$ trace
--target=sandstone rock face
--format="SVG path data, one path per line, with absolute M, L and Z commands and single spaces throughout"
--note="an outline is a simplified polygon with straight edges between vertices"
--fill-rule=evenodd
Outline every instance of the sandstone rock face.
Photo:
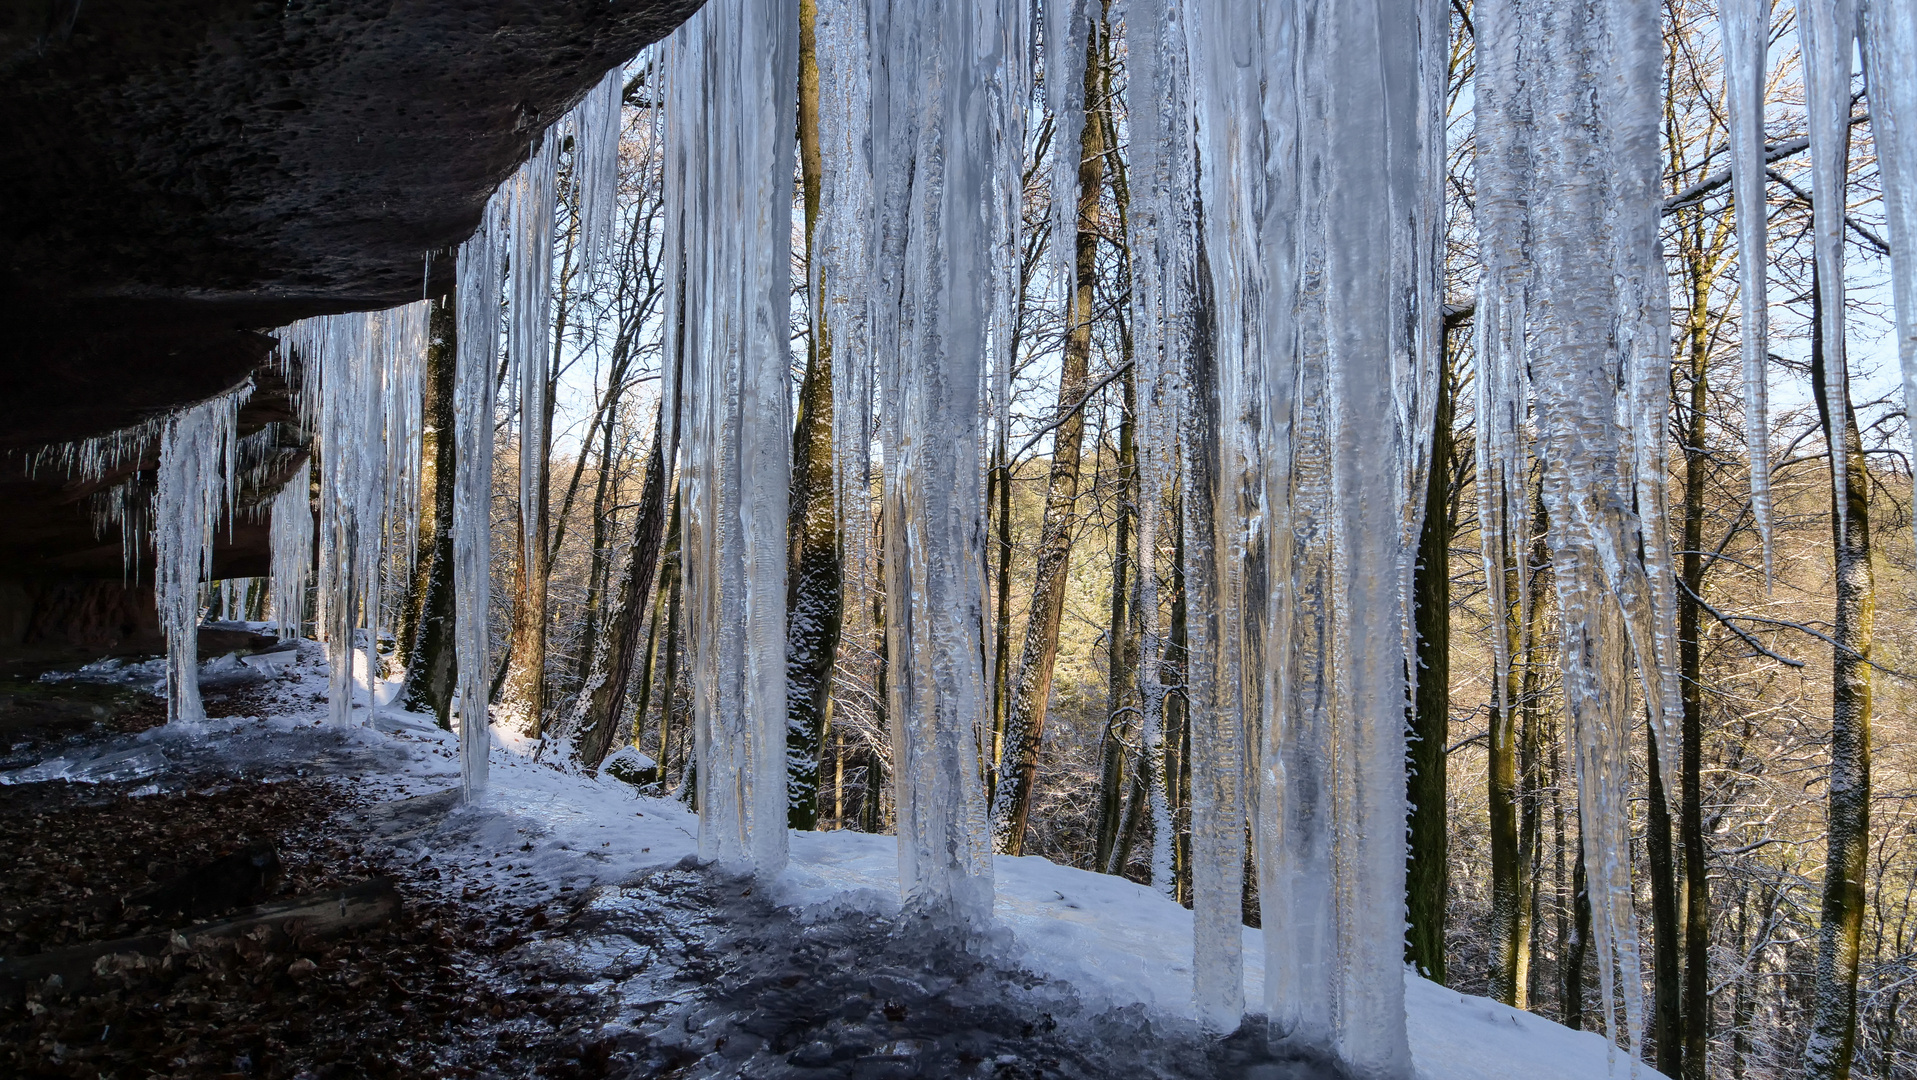
M 84 512 L 85 492 L 25 482 L 5 452 L 112 430 L 229 388 L 261 364 L 274 343 L 262 332 L 307 315 L 390 306 L 451 285 L 452 251 L 474 228 L 487 196 L 602 73 L 678 26 L 699 0 L 140 0 L 0 0 L 0 509 L 0 642 L 47 617 L 12 602 L 25 595 L 64 595 L 61 579 L 119 577 L 117 536 L 96 538 Z

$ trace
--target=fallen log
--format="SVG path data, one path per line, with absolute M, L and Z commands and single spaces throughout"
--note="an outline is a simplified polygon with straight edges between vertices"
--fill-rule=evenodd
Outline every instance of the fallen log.
M 37 989 L 53 989 L 67 993 L 81 992 L 96 978 L 114 969 L 116 957 L 151 957 L 174 951 L 189 951 L 210 944 L 249 936 L 269 947 L 282 947 L 300 936 L 333 936 L 348 930 L 379 924 L 393 918 L 400 910 L 400 899 L 389 878 L 374 878 L 346 888 L 255 907 L 218 920 L 163 933 L 84 944 L 52 952 L 0 961 L 0 1003 L 10 1003 Z

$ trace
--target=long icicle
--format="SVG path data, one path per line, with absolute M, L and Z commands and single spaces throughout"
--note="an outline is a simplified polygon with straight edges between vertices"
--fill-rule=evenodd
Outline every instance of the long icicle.
M 1007 24 L 1023 0 L 872 0 L 872 155 L 878 234 L 871 322 L 882 400 L 884 558 L 889 703 L 901 888 L 908 901 L 948 917 L 979 924 L 991 918 L 993 875 L 981 772 L 988 701 L 983 488 L 975 454 L 980 445 L 992 260 L 994 155 L 1011 152 L 1011 143 L 993 132 L 1007 121 L 993 110 L 1011 105 L 991 92 L 996 71 L 1023 58 L 1007 55 Z
M 1773 575 L 1772 506 L 1770 484 L 1767 367 L 1768 345 L 1766 168 L 1764 162 L 1764 112 L 1771 0 L 1721 0 L 1720 14 L 1737 239 L 1741 326 L 1740 347 L 1752 511 L 1759 534 L 1767 590 Z
M 1839 536 L 1846 530 L 1848 470 L 1842 466 L 1850 435 L 1848 414 L 1843 406 L 1847 372 L 1845 326 L 1844 240 L 1852 53 L 1857 0 L 1797 0 L 1797 27 L 1801 50 L 1812 157 L 1812 235 L 1821 320 L 1824 375 L 1823 393 L 1829 406 L 1833 494 Z
M 302 464 L 276 495 L 271 508 L 270 528 L 271 544 L 271 613 L 277 625 L 277 636 L 283 640 L 298 640 L 301 636 L 306 588 L 309 582 L 313 553 L 314 527 L 310 490 L 312 464 L 310 459 Z
M 455 469 L 453 517 L 453 575 L 460 762 L 463 797 L 470 802 L 484 792 L 488 782 L 490 738 L 489 701 L 490 687 L 491 511 L 494 456 L 495 370 L 498 356 L 502 245 L 500 198 L 496 195 L 485 208 L 479 229 L 459 248 L 454 406 Z
M 1875 140 L 1892 254 L 1892 287 L 1897 333 L 1897 345 L 1907 417 L 1917 417 L 1917 81 L 1911 74 L 1917 71 L 1917 4 L 1910 0 L 1870 0 L 1867 11 L 1865 60 L 1872 135 Z M 1917 460 L 1917 424 L 1910 424 L 1913 441 L 1913 460 Z
M 790 467 L 789 336 L 790 213 L 797 76 L 797 19 L 779 0 L 713 0 L 676 33 L 669 46 L 675 70 L 668 102 L 668 139 L 678 144 L 686 170 L 667 179 L 689 253 L 704 247 L 667 309 L 684 311 L 682 508 L 698 762 L 701 853 L 735 869 L 774 875 L 786 861 L 785 637 L 787 482 Z M 711 213 L 687 212 L 695 184 Z
M 238 410 L 254 389 L 251 383 L 183 410 L 168 418 L 162 436 L 157 490 L 154 496 L 155 601 L 167 643 L 168 723 L 192 722 L 205 719 L 198 682 L 197 630 L 202 606 L 202 581 L 211 575 L 215 528 L 224 510 L 230 518 L 229 503 L 234 482 Z

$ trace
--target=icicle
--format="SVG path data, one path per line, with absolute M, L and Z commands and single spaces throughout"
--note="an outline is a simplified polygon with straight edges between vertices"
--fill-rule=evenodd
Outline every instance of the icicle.
M 1088 105 L 1084 96 L 1084 79 L 1092 17 L 1088 0 L 1046 0 L 1043 43 L 1045 105 L 1054 118 L 1050 196 L 1051 233 L 1049 263 L 1066 297 L 1076 288 L 1075 242 L 1079 199 L 1079 165 L 1077 152 Z
M 1892 256 L 1892 286 L 1897 332 L 1897 343 L 1907 417 L 1917 417 L 1917 80 L 1910 74 L 1917 71 L 1917 5 L 1910 0 L 1870 0 L 1867 11 L 1865 57 L 1870 115 L 1885 202 Z M 1917 451 L 1917 424 L 1909 425 Z
M 356 668 L 364 664 L 369 690 L 377 674 L 377 639 L 390 538 L 411 536 L 412 523 L 399 524 L 395 515 L 417 515 L 420 388 L 429 304 L 421 301 L 385 311 L 325 316 L 296 323 L 280 332 L 286 349 L 300 354 L 304 367 L 301 416 L 306 428 L 316 431 L 320 491 L 318 625 L 331 661 L 329 719 L 337 725 L 351 722 Z
M 1635 1056 L 1643 1014 L 1630 881 L 1628 792 L 1631 728 L 1647 713 L 1660 757 L 1673 775 L 1678 747 L 1673 575 L 1665 522 L 1668 300 L 1658 225 L 1662 207 L 1660 130 L 1662 41 L 1656 7 L 1615 0 L 1569 10 L 1514 0 L 1483 0 L 1474 11 L 1482 53 L 1476 88 L 1480 145 L 1480 220 L 1488 256 L 1480 303 L 1480 432 L 1489 444 L 1479 459 L 1505 488 L 1484 522 L 1504 536 L 1486 541 L 1487 568 L 1496 594 L 1504 550 L 1523 558 L 1510 542 L 1514 446 L 1523 417 L 1518 362 L 1532 368 L 1549 541 L 1564 637 L 1561 659 L 1579 781 L 1581 830 L 1588 865 L 1607 1025 Z
M 816 36 L 820 90 L 819 119 L 822 174 L 820 217 L 815 235 L 811 294 L 831 344 L 835 500 L 842 531 L 845 637 L 861 641 L 870 606 L 866 592 L 874 583 L 871 494 L 873 477 L 871 449 L 874 437 L 873 357 L 869 327 L 869 300 L 873 237 L 870 227 L 874 213 L 868 140 L 871 124 L 871 83 L 868 3 L 864 0 L 821 0 L 817 7 Z
M 1768 397 L 1766 369 L 1768 352 L 1767 243 L 1768 216 L 1764 154 L 1764 115 L 1770 0 L 1721 0 L 1720 17 L 1737 231 L 1741 326 L 1740 347 L 1752 511 L 1759 534 L 1767 590 L 1773 574 L 1772 513 L 1770 486 Z
M 498 355 L 502 257 L 501 196 L 495 195 L 484 211 L 479 228 L 459 249 L 454 404 L 455 471 L 453 517 L 453 575 L 460 759 L 463 797 L 470 802 L 480 795 L 487 786 L 490 742 L 489 695 L 491 504 L 494 459 L 495 367 Z
M 277 624 L 277 634 L 283 640 L 298 640 L 301 635 L 305 595 L 312 562 L 314 523 L 310 502 L 311 460 L 302 463 L 276 496 L 272 504 L 270 528 L 271 550 L 271 613 Z
M 623 127 L 623 100 L 625 64 L 612 68 L 575 108 L 570 118 L 574 136 L 574 174 L 577 185 L 581 243 L 579 265 L 587 283 L 603 274 L 614 247 L 618 194 L 620 141 Z
M 1830 454 L 1834 500 L 1840 536 L 1847 530 L 1848 503 L 1846 458 L 1850 434 L 1844 400 L 1848 372 L 1845 336 L 1845 294 L 1843 245 L 1849 135 L 1851 64 L 1857 0 L 1798 0 L 1797 13 L 1812 157 L 1813 246 L 1821 313 L 1824 397 L 1829 404 Z
M 253 393 L 250 383 L 168 417 L 162 437 L 157 490 L 154 497 L 155 600 L 168 647 L 167 670 L 168 722 L 172 723 L 204 720 L 198 681 L 197 631 L 202 605 L 202 580 L 211 574 L 215 526 L 230 497 L 236 456 L 238 409 Z
M 981 767 L 987 708 L 983 487 L 973 454 L 980 442 L 994 235 L 994 188 L 1013 145 L 1003 136 L 1008 102 L 992 93 L 998 71 L 1023 59 L 1006 53 L 1019 38 L 1008 26 L 1022 1 L 872 0 L 872 159 L 878 221 L 871 322 L 883 409 L 886 634 L 901 888 L 908 900 L 974 923 L 991 919 L 992 871 Z
M 1158 624 L 1159 606 L 1155 560 L 1163 510 L 1177 482 L 1179 405 L 1190 332 L 1189 286 L 1195 267 L 1191 112 L 1183 6 L 1175 0 L 1133 0 L 1123 11 L 1129 62 L 1127 114 L 1132 134 L 1131 157 L 1134 196 L 1129 221 L 1134 285 L 1130 315 L 1133 325 L 1139 489 L 1137 544 L 1141 562 L 1136 603 L 1140 632 L 1140 651 L 1136 669 L 1141 706 L 1141 770 L 1148 787 L 1152 827 L 1152 885 L 1168 896 L 1174 892 L 1173 859 L 1174 831 L 1164 785 L 1165 638 Z
M 539 485 L 546 474 L 546 456 L 549 445 L 548 388 L 551 371 L 551 279 L 554 231 L 557 131 L 545 133 L 537 150 L 508 184 L 511 246 L 507 286 L 510 297 L 508 355 L 517 395 L 518 418 L 519 502 L 523 541 L 520 564 L 530 570 L 542 562 L 545 537 L 535 523 L 545 520 L 541 510 L 546 494 Z
M 779 0 L 712 0 L 669 39 L 668 135 L 683 172 L 668 172 L 668 202 L 683 243 L 686 272 L 666 310 L 684 312 L 682 385 L 678 388 L 685 449 L 681 480 L 689 645 L 699 772 L 700 849 L 706 857 L 761 874 L 777 873 L 786 860 L 785 635 L 787 484 L 789 473 L 789 245 L 797 71 L 797 21 Z

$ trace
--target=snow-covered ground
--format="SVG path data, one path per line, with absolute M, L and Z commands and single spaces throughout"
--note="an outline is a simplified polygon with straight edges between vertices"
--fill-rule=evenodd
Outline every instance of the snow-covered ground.
M 325 726 L 323 660 L 306 644 L 297 663 L 272 672 L 271 716 L 149 731 L 136 740 L 173 760 L 244 771 L 308 763 L 351 784 L 370 800 L 368 816 L 386 820 L 398 854 L 411 862 L 429 861 L 447 870 L 442 882 L 465 896 L 522 904 L 595 886 L 618 885 L 696 854 L 697 818 L 677 802 L 642 796 L 622 781 L 571 774 L 533 759 L 534 744 L 508 733 L 495 733 L 490 791 L 479 806 L 453 806 L 448 793 L 458 784 L 456 736 L 436 728 L 429 717 L 382 705 L 368 725 L 342 732 Z M 1190 912 L 1146 886 L 1036 858 L 1002 856 L 996 859 L 997 919 L 1009 933 L 1010 956 L 1027 970 L 1074 986 L 1088 1013 L 1134 1005 L 1181 1020 L 1191 1020 L 1192 918 Z M 1606 1040 L 1482 998 L 1458 994 L 1407 972 L 1409 1034 L 1418 1075 L 1429 1080 L 1592 1080 L 1631 1073 L 1627 1059 L 1612 1059 Z M 897 911 L 896 842 L 888 836 L 849 832 L 793 833 L 790 866 L 775 888 L 778 903 L 805 910 L 853 909 L 884 914 Z M 1263 954 L 1260 930 L 1244 930 L 1247 1002 L 1262 1002 Z

